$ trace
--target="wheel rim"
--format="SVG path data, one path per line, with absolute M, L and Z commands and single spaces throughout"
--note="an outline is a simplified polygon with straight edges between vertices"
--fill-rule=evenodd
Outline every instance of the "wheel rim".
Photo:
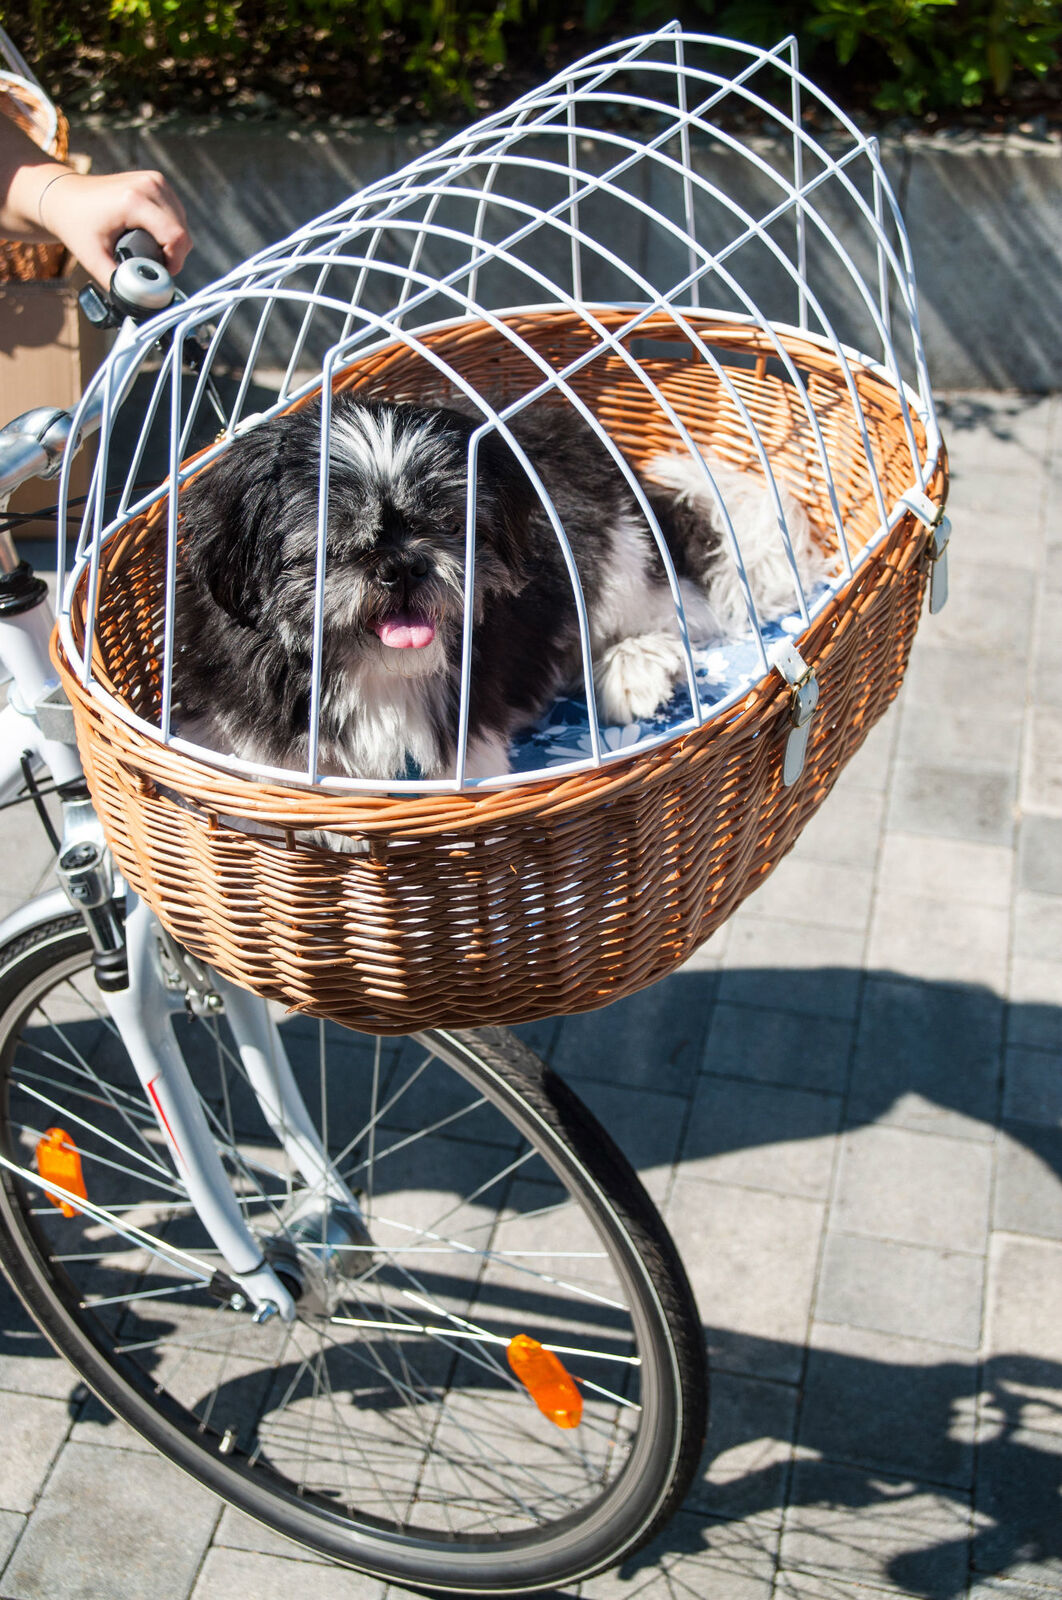
M 5 1208 L 49 1291 L 125 1387 L 254 1495 L 290 1505 L 289 1530 L 302 1537 L 308 1524 L 333 1553 L 353 1559 L 366 1538 L 426 1554 L 456 1545 L 492 1560 L 607 1521 L 640 1473 L 648 1443 L 661 1432 L 661 1384 L 637 1291 L 638 1264 L 595 1232 L 571 1190 L 591 1180 L 572 1172 L 531 1115 L 519 1130 L 494 1102 L 512 1098 L 502 1083 L 489 1099 L 421 1040 L 377 1041 L 298 1018 L 282 1029 L 301 1088 L 342 1175 L 360 1194 L 372 1236 L 371 1266 L 354 1276 L 347 1265 L 294 1325 L 257 1325 L 210 1294 L 209 1279 L 221 1264 L 187 1202 L 149 1110 L 79 952 L 27 989 L 16 1028 L 5 1018 Z M 175 1026 L 248 1219 L 264 1239 L 289 1238 L 294 1178 L 262 1122 L 221 1020 L 181 1018 Z M 509 1368 L 505 1347 L 517 1332 L 553 1348 L 580 1388 L 584 1417 L 576 1429 L 560 1429 L 542 1415 Z M 69 1218 L 50 1203 L 33 1168 L 37 1140 L 52 1126 L 62 1126 L 80 1152 L 88 1200 Z M 299 1242 L 311 1262 L 325 1254 Z

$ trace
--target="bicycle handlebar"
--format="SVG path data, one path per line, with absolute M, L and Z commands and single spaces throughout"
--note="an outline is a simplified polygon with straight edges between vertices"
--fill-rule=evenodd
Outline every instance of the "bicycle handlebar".
M 120 263 L 132 257 L 145 258 L 162 266 L 166 265 L 163 250 L 152 236 L 144 229 L 132 229 L 119 238 L 115 247 L 115 259 Z

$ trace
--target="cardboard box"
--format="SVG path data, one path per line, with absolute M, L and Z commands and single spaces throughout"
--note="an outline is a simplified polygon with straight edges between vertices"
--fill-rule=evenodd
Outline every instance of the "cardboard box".
M 37 405 L 71 410 L 106 353 L 110 335 L 89 325 L 78 309 L 77 294 L 88 278 L 80 267 L 71 261 L 66 272 L 58 279 L 0 284 L 0 427 Z M 24 484 L 10 499 L 9 512 L 27 512 L 56 505 L 59 479 L 33 480 Z M 83 446 L 72 466 L 70 497 L 87 494 L 95 444 L 90 440 Z M 15 538 L 55 538 L 55 515 L 16 528 Z

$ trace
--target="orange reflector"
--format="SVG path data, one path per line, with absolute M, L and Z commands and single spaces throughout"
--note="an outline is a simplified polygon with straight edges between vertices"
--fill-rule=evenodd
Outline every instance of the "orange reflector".
M 38 1170 L 42 1178 L 82 1198 L 87 1198 L 79 1153 L 69 1135 L 58 1126 L 47 1129 L 37 1146 L 36 1156 Z M 76 1208 L 61 1197 L 48 1193 L 48 1197 L 62 1212 L 65 1217 L 72 1217 L 78 1214 Z
M 577 1427 L 581 1420 L 583 1401 L 577 1386 L 557 1356 L 531 1337 L 519 1333 L 510 1341 L 507 1348 L 508 1361 L 515 1375 L 526 1388 L 541 1412 L 558 1427 L 568 1429 Z

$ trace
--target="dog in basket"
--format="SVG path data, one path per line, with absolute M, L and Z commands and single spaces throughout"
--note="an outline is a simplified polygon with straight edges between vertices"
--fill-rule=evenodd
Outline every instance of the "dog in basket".
M 463 630 L 469 442 L 479 420 L 453 408 L 336 397 L 333 403 L 323 622 L 318 766 L 321 773 L 384 780 L 452 775 L 455 770 Z M 321 410 L 318 402 L 252 427 L 181 493 L 183 566 L 178 608 L 175 696 L 182 734 L 207 747 L 282 768 L 306 767 L 316 584 Z M 667 702 L 687 668 L 672 594 L 656 541 L 630 486 L 592 430 L 568 409 L 538 404 L 512 421 L 511 432 L 539 480 L 567 537 L 586 602 L 598 714 L 603 724 L 626 724 L 649 716 Z M 510 444 L 493 431 L 480 441 L 477 462 L 471 689 L 466 776 L 474 779 L 508 772 L 510 736 L 538 719 L 559 694 L 582 681 L 582 651 L 571 577 L 542 498 Z M 707 644 L 747 630 L 747 609 L 718 504 L 697 461 L 677 455 L 650 460 L 638 480 L 659 524 L 678 576 L 691 642 Z M 710 459 L 710 469 L 728 508 L 761 621 L 794 611 L 797 597 L 773 502 L 760 475 L 733 471 Z M 785 519 L 805 593 L 825 578 L 829 564 L 795 498 L 780 490 Z

